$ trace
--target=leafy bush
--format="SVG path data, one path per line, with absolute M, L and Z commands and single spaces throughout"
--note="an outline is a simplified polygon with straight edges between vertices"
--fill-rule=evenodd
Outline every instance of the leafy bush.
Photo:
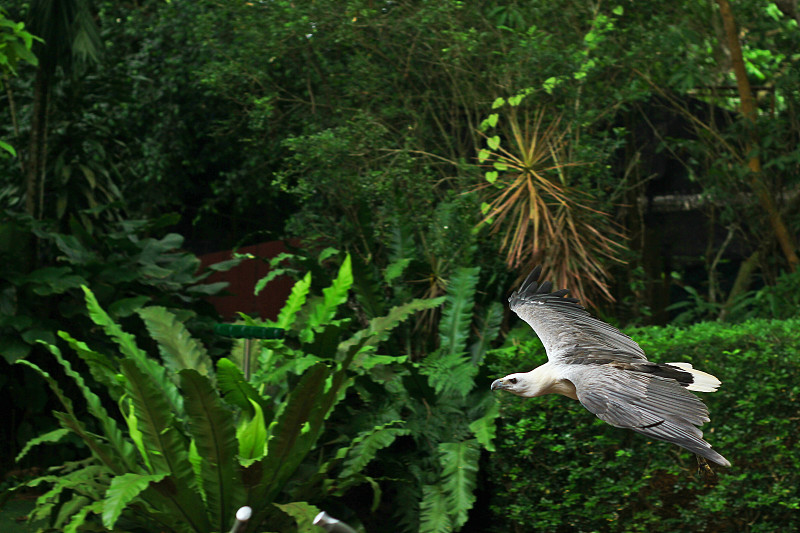
M 499 333 L 502 309 L 498 301 L 482 309 L 476 302 L 480 278 L 479 267 L 456 268 L 447 282 L 444 297 L 427 300 L 429 311 L 440 304 L 440 318 L 432 339 L 420 339 L 434 348 L 419 358 L 403 354 L 405 336 L 384 337 L 393 355 L 378 355 L 364 349 L 353 361 L 354 383 L 331 418 L 318 453 L 328 457 L 341 442 L 356 441 L 374 428 L 386 428 L 383 432 L 357 445 L 375 454 L 376 460 L 364 465 L 360 484 L 370 486 L 372 495 L 362 493 L 345 509 L 337 512 L 340 517 L 364 524 L 366 531 L 378 530 L 386 525 L 386 516 L 392 516 L 395 530 L 427 533 L 457 531 L 466 525 L 476 500 L 481 450 L 491 450 L 497 409 L 486 383 L 489 377 L 483 374 L 482 361 L 491 343 Z M 283 390 L 291 368 L 301 368 L 326 355 L 347 323 L 343 319 L 331 320 L 314 312 L 299 322 L 288 323 L 280 316 L 276 323 L 263 324 L 289 328 L 299 342 L 300 349 L 281 343 L 266 343 L 254 382 L 269 390 Z M 341 288 L 353 285 L 354 298 L 363 304 L 370 291 L 364 288 L 364 279 L 341 279 L 342 271 L 324 292 L 323 301 L 342 299 Z M 355 479 L 348 485 L 335 482 L 322 485 L 316 493 L 343 494 L 345 489 L 355 488 Z M 359 320 L 362 312 L 376 312 L 388 304 L 375 295 L 370 304 L 356 310 L 354 319 Z M 407 262 L 400 259 L 386 269 L 386 274 L 401 272 Z M 308 280 L 304 278 L 294 286 L 299 295 L 308 291 Z M 386 319 L 373 318 L 368 330 Z M 398 306 L 387 317 L 405 308 L 406 304 Z M 424 333 L 414 330 L 413 335 L 424 337 Z M 330 250 L 320 257 L 330 257 Z M 310 330 L 309 324 L 320 324 Z
M 195 255 L 181 249 L 183 236 L 164 231 L 178 220 L 176 215 L 168 215 L 152 220 L 100 220 L 97 209 L 94 213 L 81 213 L 81 217 L 71 219 L 68 231 L 58 231 L 50 221 L 41 221 L 7 211 L 0 220 L 0 278 L 6 283 L 0 295 L 0 353 L 10 363 L 29 354 L 38 341 L 55 342 L 55 332 L 69 319 L 73 331 L 77 321 L 83 324 L 84 309 L 81 285 L 91 286 L 99 301 L 117 318 L 130 317 L 137 308 L 147 305 L 181 306 L 183 318 L 188 318 L 194 310 L 209 305 L 202 302 L 201 297 L 221 291 L 225 283 L 203 284 L 203 280 L 209 273 L 198 275 L 200 261 Z M 35 241 L 38 254 L 36 262 L 26 255 L 26 248 L 32 248 Z M 221 263 L 216 269 L 225 268 Z
M 44 528 L 68 531 L 97 526 L 92 522 L 97 516 L 104 527 L 140 531 L 183 531 L 204 532 L 227 530 L 236 508 L 247 503 L 255 510 L 248 529 L 290 530 L 290 515 L 302 526 L 319 510 L 294 498 L 301 495 L 320 500 L 344 493 L 350 486 L 376 482 L 361 473 L 379 450 L 407 431 L 398 428 L 398 421 L 370 427 L 345 440 L 314 449 L 331 412 L 352 384 L 351 366 L 369 366 L 366 360 L 393 327 L 415 311 L 441 304 L 440 300 L 410 302 L 371 322 L 368 329 L 336 338 L 347 319 L 337 319 L 337 308 L 344 303 L 353 280 L 348 255 L 334 281 L 319 298 L 309 298 L 310 276 L 297 283 L 278 319 L 278 326 L 290 329 L 290 340 L 270 342 L 264 353 L 274 364 L 262 366 L 257 388 L 245 379 L 236 364 L 224 357 L 214 365 L 204 346 L 191 337 L 174 315 L 162 307 L 146 307 L 137 311 L 156 343 L 163 363 L 150 356 L 101 308 L 92 292 L 84 288 L 90 317 L 114 342 L 116 355 L 105 354 L 61 331 L 58 336 L 72 348 L 90 373 L 79 372 L 54 344 L 46 344 L 84 403 L 91 419 L 85 422 L 76 415 L 75 400 L 53 375 L 26 359 L 17 362 L 41 374 L 61 403 L 64 411 L 54 413 L 61 427 L 30 441 L 20 455 L 20 459 L 35 445 L 58 442 L 70 433 L 82 440 L 91 454 L 83 460 L 69 462 L 22 486 L 31 487 L 50 486 L 38 499 L 31 519 L 44 522 Z M 107 406 L 117 405 L 119 412 L 112 415 Z
M 800 497 L 796 489 L 800 484 L 797 422 L 800 392 L 800 318 L 784 320 L 753 320 L 740 324 L 701 323 L 689 328 L 644 328 L 628 331 L 654 360 L 661 362 L 686 361 L 719 377 L 724 384 L 717 393 L 703 396 L 710 408 L 712 421 L 703 428 L 710 443 L 734 464 L 730 469 L 716 467 L 717 478 L 708 480 L 698 475 L 695 457 L 682 449 L 609 426 L 594 417 L 577 403 L 560 396 L 527 400 L 505 395 L 501 400 L 501 417 L 496 442 L 498 452 L 491 456 L 489 466 L 495 531 L 765 531 L 791 531 L 800 528 Z M 488 354 L 489 366 L 498 375 L 532 368 L 544 360 L 543 348 L 530 332 L 519 329 L 502 348 Z
M 196 331 L 211 330 L 202 326 L 217 314 L 202 297 L 220 291 L 225 283 L 207 284 L 204 280 L 210 272 L 198 273 L 200 262 L 195 255 L 182 249 L 183 237 L 166 229 L 177 222 L 177 215 L 167 215 L 151 220 L 120 220 L 120 211 L 111 206 L 103 206 L 74 214 L 64 229 L 51 220 L 36 220 L 29 216 L 6 211 L 0 214 L 0 375 L 0 400 L 8 411 L 0 427 L 0 464 L 4 471 L 27 440 L 38 433 L 53 428 L 49 411 L 55 401 L 46 394 L 46 386 L 32 374 L 12 365 L 16 359 L 33 357 L 47 372 L 57 367 L 39 342 L 55 343 L 58 329 L 67 329 L 79 339 L 96 327 L 86 316 L 81 284 L 91 287 L 99 302 L 115 320 L 121 320 L 134 334 L 143 330 L 141 322 L 135 319 L 134 311 L 145 305 L 158 305 L 172 309 Z M 52 459 L 57 462 L 73 455 L 73 446 L 61 446 Z M 233 261 L 213 265 L 211 269 L 223 269 Z M 35 466 L 50 466 L 47 460 Z

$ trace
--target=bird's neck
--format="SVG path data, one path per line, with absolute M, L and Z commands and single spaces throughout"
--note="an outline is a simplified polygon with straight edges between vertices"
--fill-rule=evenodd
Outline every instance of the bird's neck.
M 532 385 L 526 396 L 535 397 L 550 394 L 560 394 L 568 397 L 577 400 L 576 389 L 572 382 L 562 377 L 556 368 L 549 362 L 532 370 L 529 374 Z

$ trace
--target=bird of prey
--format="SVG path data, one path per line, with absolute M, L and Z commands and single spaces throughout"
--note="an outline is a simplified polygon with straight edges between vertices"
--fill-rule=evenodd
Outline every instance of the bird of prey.
M 510 374 L 491 383 L 491 390 L 504 390 L 519 396 L 529 398 L 554 393 L 577 400 L 588 410 L 612 426 L 630 429 L 652 438 L 673 443 L 695 453 L 702 466 L 704 458 L 723 466 L 730 466 L 729 461 L 712 449 L 697 426 L 709 421 L 708 409 L 700 399 L 689 391 L 713 392 L 721 385 L 718 379 L 683 362 L 662 364 L 649 361 L 644 352 L 635 341 L 612 326 L 592 316 L 564 289 L 551 292 L 553 285 L 550 281 L 539 282 L 541 267 L 537 266 L 509 299 L 510 309 L 531 326 L 545 347 L 548 362 L 529 372 Z

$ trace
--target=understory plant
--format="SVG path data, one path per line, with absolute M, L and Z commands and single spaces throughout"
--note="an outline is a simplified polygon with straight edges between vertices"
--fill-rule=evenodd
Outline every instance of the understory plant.
M 418 358 L 399 351 L 378 354 L 376 342 L 365 342 L 351 362 L 352 384 L 331 418 L 316 452 L 320 458 L 314 465 L 306 465 L 307 480 L 297 486 L 296 499 L 314 502 L 323 494 L 343 495 L 350 490 L 360 495 L 360 502 L 338 512 L 347 522 L 363 524 L 367 532 L 384 528 L 389 515 L 396 531 L 430 533 L 459 530 L 467 524 L 476 499 L 481 450 L 493 450 L 494 422 L 498 412 L 482 367 L 484 355 L 499 332 L 503 311 L 499 301 L 482 308 L 475 304 L 481 275 L 478 267 L 460 267 L 445 282 L 442 297 L 427 300 L 427 309 L 440 311 L 435 337 L 435 348 Z M 323 311 L 338 301 L 344 303 L 347 288 L 353 285 L 354 300 L 363 306 L 365 293 L 376 294 L 356 285 L 365 281 L 350 277 L 349 255 L 330 287 L 308 301 L 320 301 L 317 313 L 302 312 L 302 304 L 312 282 L 308 274 L 295 285 L 290 299 L 299 311 L 293 314 L 287 305 L 275 322 L 252 321 L 253 324 L 285 328 L 293 343 L 277 340 L 264 342 L 253 381 L 263 391 L 281 391 L 291 386 L 292 376 L 317 362 L 342 357 L 341 346 L 349 346 L 353 340 L 341 341 L 342 334 L 359 316 L 338 320 Z M 371 319 L 365 333 L 376 330 L 388 319 L 407 310 L 410 304 L 397 306 L 385 316 Z M 353 459 L 343 461 L 338 450 L 343 442 L 351 442 L 356 454 Z M 385 276 L 400 275 L 406 262 L 401 260 L 388 266 Z M 386 331 L 374 340 L 387 340 L 390 347 L 399 345 Z M 331 477 L 336 472 L 350 473 L 360 469 L 359 476 Z M 370 310 L 386 305 L 376 300 Z
M 50 469 L 45 475 L 25 483 L 24 487 L 48 488 L 38 497 L 31 519 L 43 531 L 56 530 L 68 532 L 101 528 L 133 531 L 216 532 L 229 530 L 236 510 L 245 503 L 255 510 L 246 531 L 287 531 L 306 528 L 319 509 L 296 496 L 319 502 L 343 493 L 349 486 L 376 482 L 362 473 L 377 451 L 403 432 L 398 421 L 374 425 L 333 444 L 318 444 L 328 419 L 358 374 L 384 360 L 375 350 L 391 329 L 415 311 L 442 304 L 437 300 L 415 300 L 391 309 L 387 315 L 372 320 L 367 328 L 351 333 L 345 328 L 347 320 L 337 316 L 352 283 L 350 260 L 346 257 L 333 284 L 318 298 L 309 297 L 310 275 L 296 284 L 276 324 L 288 331 L 286 340 L 268 342 L 255 378 L 249 383 L 230 357 L 213 361 L 206 350 L 166 308 L 155 306 L 137 310 L 161 358 L 149 354 L 101 308 L 91 290 L 84 288 L 90 319 L 113 341 L 114 349 L 103 353 L 63 331 L 57 334 L 79 358 L 67 358 L 54 343 L 44 343 L 69 380 L 69 387 L 30 360 L 17 361 L 43 377 L 64 408 L 54 414 L 61 427 L 31 440 L 17 458 L 22 458 L 36 445 L 57 443 L 71 434 L 85 443 L 88 457 Z M 76 402 L 84 404 L 89 419 L 80 418 Z M 274 357 L 274 366 L 263 358 Z

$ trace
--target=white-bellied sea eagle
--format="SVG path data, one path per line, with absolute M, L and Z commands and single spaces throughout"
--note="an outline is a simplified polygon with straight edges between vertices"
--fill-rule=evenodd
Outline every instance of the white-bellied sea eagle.
M 509 299 L 510 309 L 531 326 L 544 345 L 549 361 L 529 372 L 510 374 L 491 383 L 491 390 L 502 390 L 527 398 L 556 393 L 576 400 L 602 420 L 616 427 L 627 428 L 652 438 L 676 444 L 698 455 L 711 461 L 723 466 L 730 466 L 729 461 L 710 447 L 697 427 L 710 420 L 708 410 L 702 401 L 690 391 L 714 392 L 721 383 L 716 377 L 693 368 L 691 364 L 683 362 L 662 364 L 649 361 L 644 352 L 635 341 L 612 326 L 592 316 L 564 289 L 551 292 L 553 285 L 550 281 L 538 282 L 542 268 L 537 266 Z

